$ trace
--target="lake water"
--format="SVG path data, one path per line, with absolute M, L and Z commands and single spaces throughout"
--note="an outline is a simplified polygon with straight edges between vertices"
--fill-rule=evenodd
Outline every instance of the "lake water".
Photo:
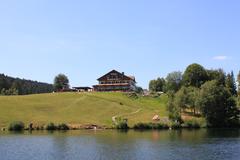
M 0 160 L 86 160 L 151 160 L 229 160 L 240 160 L 240 130 L 225 130 L 215 129 L 213 130 L 201 129 L 199 130 L 182 130 L 172 131 L 168 130 L 162 131 L 151 131 L 137 132 L 135 131 L 121 132 L 113 130 L 99 131 L 79 131 L 57 132 L 50 133 L 45 131 L 43 132 L 36 131 L 31 133 L 27 132 L 21 133 L 16 133 L 0 132 Z

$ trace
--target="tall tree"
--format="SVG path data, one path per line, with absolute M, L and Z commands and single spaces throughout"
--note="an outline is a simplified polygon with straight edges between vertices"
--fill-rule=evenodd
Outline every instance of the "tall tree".
M 198 98 L 200 93 L 200 89 L 195 87 L 188 87 L 187 90 L 188 101 L 187 102 L 188 104 L 186 105 L 190 106 L 188 108 L 192 110 L 192 111 L 195 116 L 197 112 L 198 114 L 200 109 L 197 103 Z
M 223 69 L 219 69 L 215 70 L 207 70 L 208 78 L 209 81 L 214 80 L 216 80 L 217 81 L 219 85 L 224 85 L 225 87 L 226 76 L 225 71 L 224 73 Z
M 194 64 L 189 65 L 185 71 L 183 75 L 183 79 L 186 86 L 190 86 L 199 87 L 203 84 L 208 80 L 208 76 L 206 71 L 203 66 L 202 66 L 198 64 L 194 63 Z
M 54 88 L 56 91 L 60 91 L 65 89 L 69 89 L 69 80 L 67 76 L 63 74 L 58 74 L 54 79 Z
M 152 92 L 162 92 L 163 90 L 163 88 L 165 84 L 165 80 L 162 78 L 158 78 L 155 80 L 151 80 L 149 83 L 149 90 Z
M 4 89 L 8 89 L 9 88 L 8 81 L 7 82 L 8 78 L 3 74 L 0 74 L 0 90 Z
M 240 106 L 240 70 L 237 77 L 238 87 L 238 106 Z
M 239 116 L 240 114 L 238 109 L 236 106 L 236 102 L 235 100 L 227 89 L 222 85 L 218 85 L 217 80 L 212 80 L 214 81 L 209 81 L 202 85 L 200 93 L 198 100 L 198 105 L 199 105 L 201 109 L 203 114 L 206 118 L 208 126 L 217 127 L 231 127 L 237 125 L 239 125 Z
M 177 106 L 183 110 L 188 109 L 192 110 L 192 112 L 194 115 L 197 113 L 195 112 L 199 110 L 199 108 L 197 104 L 197 99 L 199 95 L 199 88 L 193 87 L 187 87 L 183 86 L 175 95 L 175 101 L 174 101 L 176 106 Z
M 153 92 L 156 90 L 156 80 L 150 80 L 149 85 L 149 89 L 152 93 Z
M 21 83 L 21 80 L 17 79 L 12 83 L 12 84 L 11 88 L 15 88 L 18 92 L 18 94 L 21 94 L 19 95 L 23 94 L 23 87 Z
M 188 94 L 187 87 L 184 86 L 175 94 L 174 103 L 177 107 L 181 108 L 181 110 L 184 110 L 188 108 L 188 98 L 189 98 Z
M 227 74 L 226 81 L 225 83 L 226 87 L 233 96 L 237 96 L 237 91 L 236 84 L 233 71 L 231 73 Z
M 167 92 L 172 91 L 176 92 L 181 88 L 182 80 L 182 73 L 178 71 L 174 71 L 176 72 L 169 73 L 166 78 L 166 83 L 164 87 L 164 91 Z
M 167 104 L 167 108 L 169 116 L 169 119 L 173 121 L 174 122 L 178 123 L 182 123 L 181 114 L 181 108 L 175 105 L 174 101 L 175 101 L 174 93 L 170 93 L 169 91 L 169 100 Z
M 240 99 L 240 70 L 237 78 L 238 84 L 238 95 Z

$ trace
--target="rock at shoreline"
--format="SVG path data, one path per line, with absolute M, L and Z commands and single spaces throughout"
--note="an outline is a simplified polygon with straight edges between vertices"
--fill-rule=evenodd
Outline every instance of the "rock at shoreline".
M 159 115 L 155 115 L 152 119 L 154 121 L 160 121 L 160 119 Z

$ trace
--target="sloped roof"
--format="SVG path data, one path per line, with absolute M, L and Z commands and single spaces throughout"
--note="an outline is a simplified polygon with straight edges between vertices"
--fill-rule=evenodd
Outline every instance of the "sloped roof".
M 130 78 L 135 81 L 135 76 L 127 76 Z
M 99 81 L 100 80 L 109 74 L 113 72 L 117 73 L 122 75 L 123 74 L 115 70 L 113 70 L 111 71 L 97 79 Z M 135 81 L 135 77 L 133 76 L 128 76 L 124 74 L 123 77 L 124 75 L 126 79 L 127 78 Z

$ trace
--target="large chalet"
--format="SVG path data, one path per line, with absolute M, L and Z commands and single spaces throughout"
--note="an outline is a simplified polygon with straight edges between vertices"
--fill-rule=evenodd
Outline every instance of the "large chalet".
M 99 84 L 93 86 L 93 90 L 96 91 L 104 91 L 102 92 L 111 91 L 118 91 L 127 92 L 134 91 L 136 87 L 136 83 L 135 78 L 134 76 L 128 76 L 124 74 L 124 72 L 121 73 L 115 70 L 113 70 L 103 76 L 97 79 L 99 82 Z

